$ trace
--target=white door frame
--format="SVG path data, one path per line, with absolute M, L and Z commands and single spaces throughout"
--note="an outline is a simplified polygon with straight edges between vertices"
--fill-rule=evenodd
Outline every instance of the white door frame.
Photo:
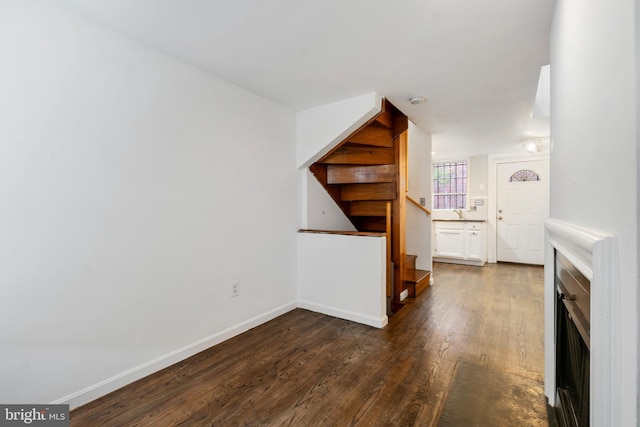
M 505 153 L 501 154 L 496 154 L 488 155 L 488 197 L 487 240 L 488 245 L 487 260 L 490 263 L 497 263 L 497 225 L 496 221 L 497 215 L 497 170 L 498 164 L 526 161 L 539 160 L 549 160 L 549 153 L 524 154 L 520 153 Z

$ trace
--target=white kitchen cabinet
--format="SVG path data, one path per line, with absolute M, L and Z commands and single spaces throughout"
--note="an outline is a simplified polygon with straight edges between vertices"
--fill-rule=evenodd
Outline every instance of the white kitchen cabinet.
M 463 223 L 455 223 L 447 224 L 446 227 L 438 225 L 441 223 L 436 221 L 436 243 L 435 245 L 436 255 L 440 256 L 460 258 L 464 258 L 465 248 L 465 232 Z
M 474 223 L 466 223 L 465 232 L 465 245 L 464 258 L 470 260 L 485 261 L 484 238 L 483 240 L 484 234 L 482 228 L 482 223 Z
M 434 221 L 434 261 L 465 264 L 482 266 L 486 261 L 486 248 L 484 226 L 484 222 L 476 221 L 462 221 Z

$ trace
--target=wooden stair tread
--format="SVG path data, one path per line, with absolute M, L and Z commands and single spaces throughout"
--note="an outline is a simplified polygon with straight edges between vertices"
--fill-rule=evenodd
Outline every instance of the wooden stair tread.
M 365 165 L 378 165 L 393 164 L 395 161 L 394 149 L 385 147 L 369 146 L 356 145 L 347 143 L 341 146 L 324 158 L 319 161 L 319 163 L 328 164 L 342 164 Z
M 386 213 L 386 201 L 352 201 L 350 207 L 350 212 L 351 216 L 378 216 L 385 217 Z
M 417 257 L 416 255 L 407 254 L 406 256 L 405 254 L 405 261 L 404 265 L 405 273 L 410 271 L 415 270 Z
M 431 272 L 429 271 L 417 269 L 409 269 L 405 271 L 404 283 L 406 283 L 409 293 L 408 297 L 414 298 L 416 297 L 426 290 L 430 285 L 430 278 Z
M 412 269 L 405 272 L 405 281 L 415 283 L 417 283 L 425 279 L 430 277 L 431 272 L 429 271 L 417 269 Z
M 358 230 L 370 232 L 379 232 L 383 233 L 386 232 L 386 220 L 384 217 L 372 216 L 363 216 L 361 217 L 353 217 L 352 219 Z
M 392 113 L 388 110 L 385 110 L 380 113 L 375 119 L 375 123 L 382 126 L 387 128 L 392 129 L 393 127 L 394 122 Z
M 365 166 L 359 165 L 332 165 L 327 165 L 327 184 L 344 184 L 369 183 L 396 182 L 397 168 L 395 164 Z
M 354 144 L 358 144 L 387 147 L 393 147 L 393 134 L 391 129 L 385 127 L 369 126 L 363 129 L 362 129 L 348 140 L 349 143 Z
M 396 183 L 375 183 L 371 184 L 342 184 L 341 201 L 362 201 L 385 200 L 394 200 L 397 196 Z

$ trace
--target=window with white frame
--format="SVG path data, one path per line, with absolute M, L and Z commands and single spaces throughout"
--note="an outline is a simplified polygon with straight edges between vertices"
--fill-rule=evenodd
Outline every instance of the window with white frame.
M 465 160 L 451 161 L 433 163 L 433 209 L 466 209 L 467 201 L 468 171 L 468 162 Z

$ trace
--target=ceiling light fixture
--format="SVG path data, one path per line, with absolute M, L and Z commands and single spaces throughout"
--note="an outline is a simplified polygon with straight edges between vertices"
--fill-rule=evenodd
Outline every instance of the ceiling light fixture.
M 421 96 L 417 96 L 409 99 L 410 103 L 413 105 L 419 105 L 425 103 L 426 100 L 425 97 Z
M 538 137 L 537 139 L 532 139 L 525 141 L 524 146 L 527 151 L 531 153 L 534 153 L 542 151 L 542 145 L 541 141 Z

